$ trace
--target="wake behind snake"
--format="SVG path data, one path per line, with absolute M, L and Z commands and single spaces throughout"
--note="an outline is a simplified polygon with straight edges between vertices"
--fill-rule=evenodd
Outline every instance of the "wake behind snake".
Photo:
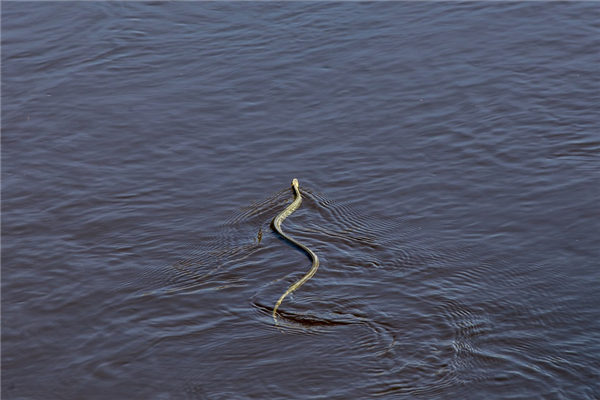
M 300 193 L 298 180 L 295 177 L 292 181 L 291 185 L 295 195 L 294 201 L 290 204 L 279 214 L 273 219 L 272 224 L 274 230 L 285 239 L 291 243 L 297 246 L 307 253 L 312 260 L 312 268 L 303 277 L 289 287 L 281 296 L 274 307 L 272 315 L 276 325 L 277 323 L 277 311 L 285 297 L 292 293 L 310 279 L 316 272 L 319 266 L 319 260 L 316 254 L 306 246 L 292 238 L 283 232 L 281 228 L 282 222 L 296 210 L 300 207 L 302 201 L 302 197 Z

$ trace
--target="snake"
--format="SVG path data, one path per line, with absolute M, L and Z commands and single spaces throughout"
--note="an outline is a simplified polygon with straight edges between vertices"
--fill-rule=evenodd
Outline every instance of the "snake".
M 310 279 L 316 272 L 319 266 L 319 261 L 318 257 L 311 249 L 284 233 L 281 227 L 282 222 L 299 208 L 302 202 L 302 196 L 300 192 L 298 179 L 294 178 L 291 184 L 295 197 L 292 203 L 291 203 L 280 213 L 273 219 L 272 224 L 273 229 L 282 237 L 289 242 L 303 250 L 312 260 L 312 267 L 304 276 L 290 286 L 280 297 L 274 306 L 272 314 L 274 322 L 277 326 L 277 311 L 284 299 L 290 294 L 296 290 Z

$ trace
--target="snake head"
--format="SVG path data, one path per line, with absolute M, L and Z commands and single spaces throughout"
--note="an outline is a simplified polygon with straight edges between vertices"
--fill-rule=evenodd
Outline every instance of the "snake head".
M 297 189 L 298 189 L 299 185 L 298 179 L 296 178 L 295 177 L 292 181 L 291 186 Z

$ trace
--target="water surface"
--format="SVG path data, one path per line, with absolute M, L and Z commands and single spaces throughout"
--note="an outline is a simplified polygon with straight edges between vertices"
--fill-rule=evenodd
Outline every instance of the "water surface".
M 8 399 L 256 399 L 271 398 L 328 399 L 370 398 L 409 399 L 600 398 L 599 192 L 600 184 L 599 7 L 594 3 L 350 3 L 319 2 L 265 3 L 31 3 L 3 2 L 2 11 L 2 397 Z M 316 275 L 283 303 L 281 325 L 275 326 L 269 313 L 282 292 L 310 268 L 310 259 L 272 232 L 269 221 L 293 199 L 289 181 L 298 177 L 305 202 L 284 224 L 284 230 L 317 252 L 322 263 Z

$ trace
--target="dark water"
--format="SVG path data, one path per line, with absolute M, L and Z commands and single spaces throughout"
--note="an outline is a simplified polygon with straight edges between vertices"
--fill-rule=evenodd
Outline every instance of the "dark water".
M 2 399 L 347 399 L 368 398 L 403 399 L 600 399 L 600 115 L 600 8 L 597 3 L 141 3 L 2 3 Z M 281 326 L 275 327 L 270 314 L 276 299 L 311 267 L 307 256 L 274 234 L 268 223 L 293 199 L 289 181 L 297 176 L 305 197 L 301 208 L 283 223 L 286 231 L 312 248 L 322 260 L 316 276 L 283 302 Z

